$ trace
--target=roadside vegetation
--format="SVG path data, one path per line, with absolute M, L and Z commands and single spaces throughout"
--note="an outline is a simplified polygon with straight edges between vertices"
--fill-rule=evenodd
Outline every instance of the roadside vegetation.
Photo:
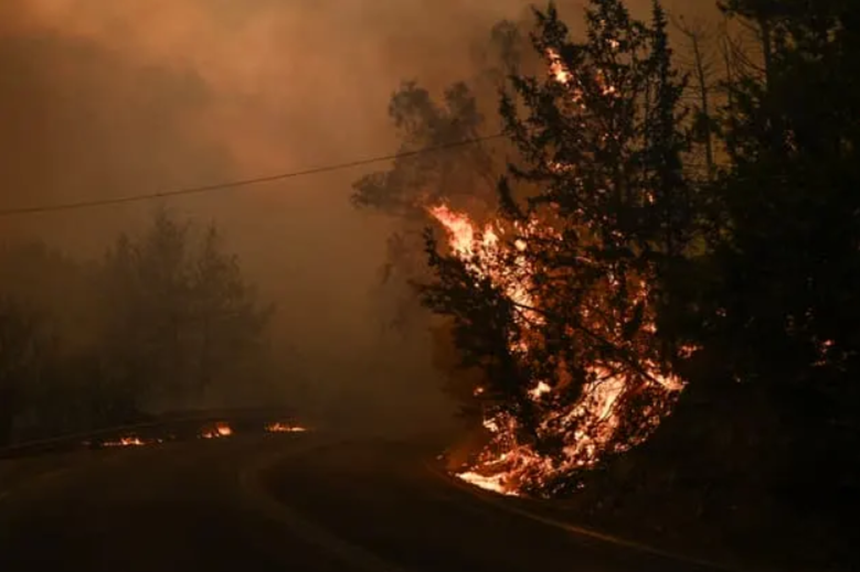
M 438 362 L 479 444 L 455 473 L 467 480 L 505 493 L 560 499 L 580 515 L 610 526 L 634 523 L 642 533 L 746 554 L 771 548 L 793 565 L 844 562 L 849 550 L 838 541 L 851 520 L 845 500 L 857 496 L 858 404 L 860 255 L 857 145 L 860 7 L 846 1 L 815 2 L 734 0 L 721 4 L 723 25 L 707 28 L 668 15 L 657 2 L 649 19 L 635 20 L 620 0 L 591 0 L 585 13 L 585 34 L 571 35 L 557 6 L 535 11 L 530 21 L 500 23 L 490 32 L 482 73 L 451 87 L 438 97 L 410 82 L 392 96 L 388 109 L 407 153 L 472 139 L 481 143 L 407 157 L 355 183 L 355 204 L 395 216 L 402 229 L 392 237 L 386 279 L 407 305 L 417 300 L 434 313 L 414 318 L 436 332 Z M 580 18 L 576 9 L 566 9 L 564 18 Z

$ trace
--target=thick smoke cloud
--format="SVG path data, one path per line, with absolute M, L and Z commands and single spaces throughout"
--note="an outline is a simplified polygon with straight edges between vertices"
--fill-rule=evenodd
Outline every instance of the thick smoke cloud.
M 434 90 L 473 73 L 471 53 L 499 18 L 519 18 L 529 4 L 520 0 L 469 1 L 373 0 L 3 0 L 0 4 L 0 208 L 112 197 L 306 168 L 392 152 L 396 142 L 386 115 L 387 98 L 403 79 L 415 79 Z M 363 170 L 337 173 L 171 201 L 170 208 L 200 221 L 218 220 L 262 294 L 279 302 L 281 341 L 290 345 L 306 379 L 327 389 L 329 397 L 366 394 L 412 404 L 410 418 L 427 403 L 441 403 L 430 382 L 417 379 L 424 366 L 398 364 L 378 352 L 378 324 L 370 292 L 384 255 L 385 222 L 354 211 L 347 201 L 351 183 Z M 133 205 L 1 219 L 0 238 L 40 237 L 77 255 L 98 256 L 117 232 L 137 228 L 155 205 Z M 632 6 L 640 15 L 651 2 L 638 0 Z M 576 10 L 567 10 L 571 23 L 579 20 Z

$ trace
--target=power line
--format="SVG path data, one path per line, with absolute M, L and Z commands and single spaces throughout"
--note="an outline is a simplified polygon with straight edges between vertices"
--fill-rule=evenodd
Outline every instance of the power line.
M 381 162 L 400 159 L 479 143 L 501 138 L 504 134 L 498 133 L 493 135 L 468 139 L 416 150 L 362 159 L 319 167 L 252 178 L 229 181 L 194 187 L 188 187 L 165 191 L 111 198 L 84 200 L 72 202 L 5 209 L 0 209 L 0 217 L 5 217 L 89 208 L 144 201 L 154 199 L 206 193 L 221 190 L 301 177 L 364 166 Z

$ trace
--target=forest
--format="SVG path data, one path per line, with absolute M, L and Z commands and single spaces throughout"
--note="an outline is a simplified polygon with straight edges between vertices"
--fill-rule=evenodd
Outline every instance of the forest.
M 398 317 L 394 327 L 431 327 L 438 364 L 476 437 L 450 468 L 462 479 L 505 494 L 553 499 L 602 524 L 635 523 L 655 536 L 700 537 L 702 544 L 745 550 L 768 545 L 791 561 L 848 554 L 837 540 L 851 521 L 848 508 L 858 486 L 857 374 L 860 367 L 860 241 L 857 145 L 860 50 L 860 5 L 850 1 L 734 0 L 719 3 L 723 21 L 712 27 L 669 15 L 656 1 L 649 19 L 634 19 L 621 0 L 592 0 L 585 11 L 585 34 L 572 34 L 565 22 L 579 16 L 550 4 L 523 21 L 503 21 L 494 27 L 484 49 L 485 70 L 437 95 L 407 80 L 388 102 L 391 121 L 400 133 L 403 156 L 390 168 L 356 180 L 352 199 L 358 208 L 387 214 L 400 224 L 391 238 L 384 280 Z
M 198 226 L 158 208 L 143 233 L 119 236 L 100 260 L 78 261 L 42 243 L 8 243 L 0 251 L 0 275 L 4 276 L 0 296 L 0 446 L 143 422 L 158 413 L 198 408 L 203 404 L 225 407 L 231 404 L 232 390 L 243 385 L 264 386 L 277 371 L 268 338 L 268 324 L 274 308 L 259 301 L 252 285 L 244 278 L 238 259 L 227 250 L 217 226 Z

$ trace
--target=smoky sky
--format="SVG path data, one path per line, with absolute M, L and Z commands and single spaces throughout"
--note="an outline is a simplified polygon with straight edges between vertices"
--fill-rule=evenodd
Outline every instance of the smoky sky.
M 401 81 L 415 79 L 435 91 L 474 72 L 470 49 L 487 39 L 492 24 L 502 18 L 521 18 L 530 3 L 515 0 L 4 0 L 0 2 L 0 208 L 113 197 L 307 168 L 393 152 L 397 141 L 386 114 L 388 99 Z M 368 295 L 378 277 L 388 227 L 382 219 L 355 211 L 348 202 L 351 182 L 370 169 L 334 173 L 169 201 L 168 208 L 199 221 L 217 220 L 261 293 L 279 303 L 279 315 L 295 352 L 309 362 L 324 361 L 330 371 L 373 351 L 377 310 Z M 122 206 L 0 219 L 0 238 L 41 238 L 74 254 L 97 257 L 119 231 L 137 229 L 156 205 L 137 203 Z M 669 2 L 669 9 L 712 12 L 711 1 Z M 566 7 L 562 12 L 576 30 L 580 11 Z M 630 7 L 640 16 L 650 5 L 649 0 L 635 0 Z M 386 369 L 384 360 L 366 367 Z

